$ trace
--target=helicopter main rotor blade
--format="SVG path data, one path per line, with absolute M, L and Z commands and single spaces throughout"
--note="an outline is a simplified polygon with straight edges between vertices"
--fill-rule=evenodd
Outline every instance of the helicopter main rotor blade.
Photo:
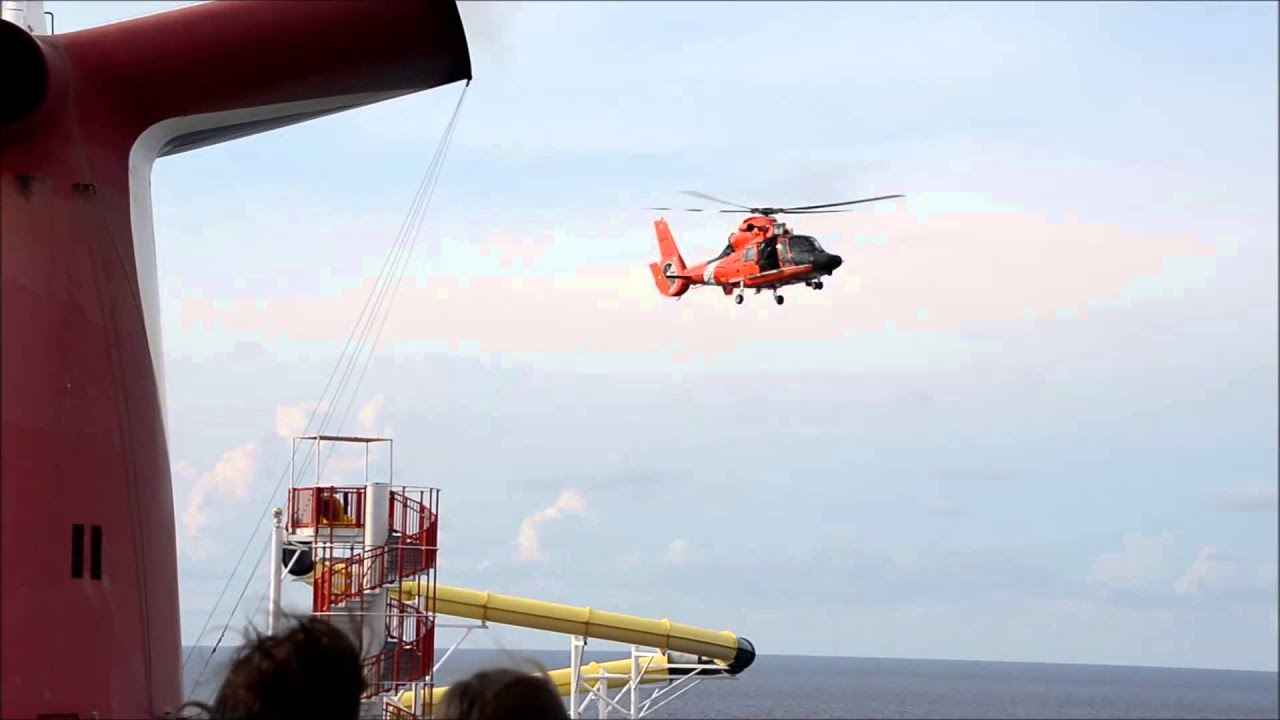
M 830 208 L 864 203 L 897 198 L 906 197 L 903 195 L 889 195 L 843 202 L 805 206 L 798 206 L 790 208 L 782 208 L 781 211 L 788 213 L 799 211 L 809 211 L 824 208 Z
M 727 201 L 706 194 L 699 191 L 689 190 L 682 190 L 681 193 L 720 204 L 732 206 L 746 210 L 750 210 L 751 208 L 740 204 Z
M 843 209 L 811 210 L 775 210 L 765 213 L 743 210 L 719 210 L 718 213 L 740 213 L 758 215 L 766 217 L 771 217 L 775 215 L 817 214 L 832 213 L 841 213 L 852 212 L 853 208 L 845 208 Z
M 665 211 L 682 210 L 688 212 L 714 212 L 730 214 L 746 213 L 770 217 L 783 214 L 806 214 L 844 212 L 848 212 L 852 210 L 849 206 L 889 199 L 902 198 L 906 196 L 900 194 L 881 196 L 843 202 L 783 208 L 752 208 L 708 195 L 699 191 L 689 190 L 682 190 L 681 193 L 718 203 L 732 206 L 736 209 L 705 210 L 701 208 L 690 208 L 652 207 L 646 209 Z
M 845 208 L 841 209 L 811 210 L 786 210 L 779 214 L 793 215 L 798 214 L 812 214 L 839 213 L 852 212 L 854 208 Z

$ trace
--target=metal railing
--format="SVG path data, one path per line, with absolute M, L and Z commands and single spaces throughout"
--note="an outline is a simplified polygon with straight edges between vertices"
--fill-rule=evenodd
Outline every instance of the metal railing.
M 320 486 L 316 487 L 291 488 L 289 492 L 288 505 L 290 513 L 288 526 L 290 530 L 305 528 L 361 528 L 364 524 L 365 488 L 361 487 Z
M 394 642 L 394 646 L 366 660 L 365 665 L 366 677 L 371 679 L 365 697 L 369 698 L 387 692 L 396 687 L 421 680 L 430 674 L 434 656 L 434 623 L 429 615 L 413 605 L 388 597 L 386 620 L 388 640 Z
M 365 700 L 386 694 L 407 684 L 430 686 L 435 647 L 435 615 L 387 594 L 385 609 L 366 606 L 377 590 L 398 586 L 404 580 L 419 577 L 419 591 L 433 595 L 438 535 L 438 489 L 394 487 L 389 490 L 387 526 L 389 543 L 370 548 L 344 530 L 357 530 L 365 527 L 366 488 L 362 486 L 315 486 L 290 488 L 288 500 L 288 530 L 314 530 L 314 541 L 311 545 L 315 568 L 312 578 L 312 613 L 330 615 L 336 613 L 361 617 L 384 614 L 386 639 L 391 645 L 363 662 L 368 681 Z M 384 706 L 384 716 L 407 719 L 416 717 L 413 712 L 392 703 Z

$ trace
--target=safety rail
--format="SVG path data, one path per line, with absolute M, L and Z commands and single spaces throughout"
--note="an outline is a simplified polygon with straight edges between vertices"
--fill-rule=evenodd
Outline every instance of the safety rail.
M 379 651 L 362 661 L 367 680 L 365 700 L 397 693 L 407 684 L 430 697 L 435 648 L 435 610 L 408 601 L 394 590 L 403 581 L 417 578 L 417 587 L 434 587 L 435 565 L 438 553 L 438 489 L 392 485 L 392 442 L 389 438 L 315 435 L 293 438 L 292 474 L 283 531 L 277 533 L 281 557 L 285 557 L 284 543 L 307 553 L 310 567 L 298 570 L 309 577 L 312 587 L 312 613 L 342 617 L 344 626 L 353 622 L 357 636 L 366 637 L 368 632 L 385 633 Z M 322 458 L 321 444 L 336 443 L 364 446 L 363 484 L 343 486 L 326 484 L 321 477 L 321 464 L 316 461 L 314 479 L 309 482 L 296 461 L 300 443 L 314 444 L 314 460 Z M 424 713 L 388 702 L 381 703 L 384 719 L 417 720 Z M 371 479 L 371 445 L 385 445 L 385 469 L 375 471 L 386 479 L 386 484 Z
M 313 582 L 313 612 L 326 612 L 335 606 L 381 588 L 418 575 L 434 566 L 438 548 L 422 545 L 433 532 L 428 527 L 414 536 L 401 537 L 398 544 L 378 546 L 343 558 L 331 559 L 325 557 L 327 548 L 317 548 L 316 571 Z
M 370 678 L 366 691 L 366 699 L 384 693 L 389 689 L 421 680 L 429 674 L 434 658 L 434 630 L 432 618 L 416 606 L 388 597 L 386 620 L 387 641 L 395 644 L 379 654 L 367 659 L 364 664 L 366 678 Z
M 364 526 L 365 487 L 354 486 L 318 486 L 294 488 L 289 490 L 290 529 L 325 527 L 346 528 L 360 528 Z M 399 490 L 391 492 L 388 520 L 391 531 L 405 535 L 416 535 L 425 530 L 434 530 L 437 523 L 433 507 L 437 489 L 417 491 L 428 498 L 426 502 L 410 497 L 407 491 Z
M 401 643 L 406 647 L 412 646 L 424 651 L 424 662 L 420 669 L 425 675 L 425 669 L 430 667 L 429 660 L 434 648 L 429 646 L 422 646 L 423 640 L 429 640 L 434 621 L 428 614 L 414 605 L 389 596 L 387 619 L 387 637 Z
M 413 577 L 434 566 L 436 561 L 437 547 L 431 542 L 432 530 L 427 529 L 411 536 L 401 536 L 398 543 L 387 546 L 393 558 L 385 569 L 388 583 Z
M 391 491 L 389 514 L 389 526 L 392 532 L 408 536 L 421 534 L 424 530 L 434 531 L 437 525 L 435 509 L 438 489 L 416 490 L 422 500 L 410 496 L 408 490 Z M 430 544 L 434 545 L 434 537 L 432 537 Z
M 289 492 L 288 505 L 290 509 L 289 530 L 305 528 L 363 528 L 364 522 L 365 488 L 361 487 L 319 486 L 313 487 L 290 488 Z
M 313 579 L 313 612 L 326 612 L 335 606 L 384 586 L 387 546 L 380 546 L 370 550 L 343 558 L 317 562 L 318 571 Z M 375 569 L 372 574 L 366 570 L 371 567 Z
M 425 717 L 430 717 L 429 711 L 424 714 L 416 714 L 412 711 L 404 707 L 394 700 L 390 699 L 385 699 L 382 705 L 382 713 L 381 720 L 420 720 Z

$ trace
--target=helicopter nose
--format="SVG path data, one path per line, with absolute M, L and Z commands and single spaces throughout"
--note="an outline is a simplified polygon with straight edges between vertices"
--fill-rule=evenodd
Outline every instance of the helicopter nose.
M 823 253 L 816 258 L 814 264 L 814 268 L 817 272 L 827 274 L 832 273 L 842 265 L 842 258 L 838 255 L 827 253 Z

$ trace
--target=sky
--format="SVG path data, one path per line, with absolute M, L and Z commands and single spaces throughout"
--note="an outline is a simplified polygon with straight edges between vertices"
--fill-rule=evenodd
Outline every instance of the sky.
M 1265 3 L 481 3 L 462 3 L 475 66 L 441 179 L 359 391 L 330 405 L 351 408 L 342 431 L 388 433 L 396 440 L 393 482 L 442 488 L 440 582 L 735 631 L 767 653 L 1088 663 L 1277 670 L 1277 5 Z M 185 643 L 213 643 L 223 625 L 259 617 L 266 576 L 256 539 L 237 575 L 231 573 L 288 468 L 289 441 L 319 399 L 463 90 L 452 86 L 159 161 L 152 176 Z M 813 204 L 901 192 L 907 198 L 791 222 L 846 260 L 823 291 L 789 288 L 785 307 L 753 295 L 740 307 L 713 289 L 673 301 L 656 293 L 646 265 L 657 260 L 651 205 L 689 206 L 680 189 L 696 189 L 743 204 Z M 734 217 L 670 212 L 667 220 L 690 263 L 717 254 Z M 60 33 L 184 4 L 48 2 Z M 469 645 L 568 649 L 568 638 L 493 626 Z M 285 602 L 305 611 L 307 588 L 290 584 Z M 341 482 L 359 462 L 326 465 Z

